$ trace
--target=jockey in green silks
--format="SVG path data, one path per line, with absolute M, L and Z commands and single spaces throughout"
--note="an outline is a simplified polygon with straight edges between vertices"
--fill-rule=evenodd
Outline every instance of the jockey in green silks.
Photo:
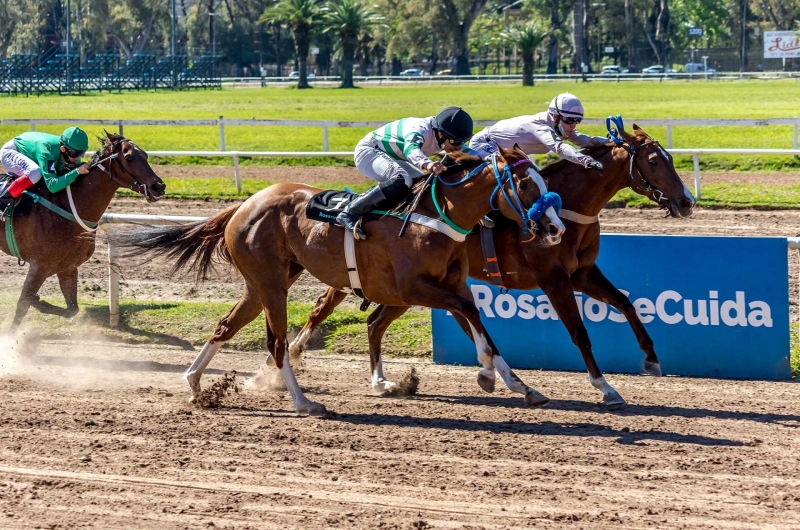
M 80 176 L 89 173 L 89 164 L 79 164 L 89 145 L 88 135 L 78 127 L 69 127 L 59 136 L 38 132 L 26 132 L 9 141 L 0 148 L 0 161 L 7 171 L 17 177 L 9 186 L 0 192 L 0 199 L 17 198 L 26 190 L 43 178 L 48 190 L 53 193 L 63 190 Z

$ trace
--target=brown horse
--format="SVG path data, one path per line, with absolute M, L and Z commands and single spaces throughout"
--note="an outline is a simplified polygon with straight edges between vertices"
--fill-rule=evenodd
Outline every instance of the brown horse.
M 15 332 L 31 305 L 45 313 L 57 314 L 68 317 L 78 312 L 77 293 L 78 268 L 94 253 L 96 236 L 90 226 L 96 226 L 119 187 L 130 188 L 146 197 L 149 203 L 156 201 L 164 195 L 166 186 L 149 165 L 147 154 L 131 141 L 121 136 L 106 133 L 106 138 L 101 140 L 102 146 L 93 156 L 89 173 L 80 177 L 68 189 L 55 193 L 50 193 L 43 184 L 30 190 L 66 212 L 75 211 L 83 221 L 88 221 L 85 228 L 75 221 L 66 218 L 40 204 L 34 204 L 28 216 L 13 218 L 12 225 L 21 260 L 30 264 L 10 330 Z M 45 280 L 56 274 L 67 306 L 62 309 L 39 299 L 38 292 Z M 10 255 L 7 237 L 1 237 L 0 249 Z M 68 191 L 73 197 L 74 211 L 70 205 Z M 10 219 L 4 218 L 3 222 L 8 223 Z
M 504 286 L 513 289 L 532 290 L 541 286 L 584 358 L 592 385 L 603 393 L 603 402 L 609 405 L 620 405 L 626 401 L 607 383 L 595 361 L 590 340 L 572 291 L 580 291 L 596 299 L 611 305 L 626 316 L 645 355 L 644 370 L 652 375 L 661 376 L 661 369 L 651 339 L 628 298 L 612 285 L 595 263 L 600 249 L 600 227 L 597 216 L 606 203 L 619 191 L 627 187 L 651 199 L 667 210 L 672 217 L 681 218 L 691 215 L 695 200 L 675 171 L 672 158 L 658 143 L 634 125 L 634 135 L 622 133 L 626 144 L 620 147 L 602 146 L 593 149 L 589 154 L 604 164 L 605 170 L 600 174 L 567 161 L 561 161 L 544 168 L 541 173 L 548 181 L 548 188 L 561 196 L 564 208 L 560 216 L 567 228 L 560 245 L 544 248 L 520 244 L 513 226 L 498 218 L 493 233 Z M 407 311 L 408 307 L 380 306 L 367 318 L 373 390 L 380 392 L 394 384 L 384 379 L 381 363 L 381 340 L 389 325 Z M 290 347 L 291 358 L 299 358 L 302 349 L 311 334 L 346 296 L 345 292 L 331 288 L 318 301 L 306 324 Z M 470 277 L 485 281 L 491 281 L 485 268 L 480 236 L 472 233 L 467 238 Z
M 195 398 L 199 392 L 201 374 L 220 347 L 263 310 L 266 314 L 268 347 L 292 397 L 297 412 L 318 415 L 326 413 L 325 406 L 307 399 L 298 385 L 288 359 L 284 355 L 287 348 L 287 296 L 289 288 L 304 270 L 335 289 L 354 287 L 345 255 L 345 231 L 340 227 L 307 218 L 305 208 L 311 197 L 323 190 L 300 184 L 275 184 L 206 221 L 175 227 L 156 227 L 122 236 L 116 241 L 123 246 L 147 253 L 177 258 L 173 273 L 186 265 L 202 278 L 216 259 L 232 263 L 245 279 L 246 291 L 232 310 L 221 319 L 215 331 L 185 374 Z M 524 395 L 527 403 L 537 404 L 542 394 L 524 384 L 509 368 L 486 333 L 466 282 L 468 266 L 464 234 L 496 206 L 504 216 L 517 220 L 517 238 L 522 237 L 519 228 L 531 229 L 519 212 L 541 198 L 540 188 L 527 176 L 528 159 L 521 150 L 505 150 L 490 164 L 464 154 L 456 157 L 457 166 L 438 177 L 439 187 L 423 194 L 416 211 L 430 219 L 448 219 L 463 231 L 458 238 L 420 224 L 410 224 L 402 240 L 397 237 L 402 221 L 389 215 L 381 220 L 363 223 L 367 239 L 353 243 L 364 296 L 377 303 L 402 306 L 417 305 L 448 310 L 464 322 L 476 338 L 478 356 L 483 367 L 478 376 L 479 385 L 491 391 L 495 384 L 495 366 L 511 389 Z M 545 217 L 537 230 L 539 235 L 550 231 L 550 223 Z

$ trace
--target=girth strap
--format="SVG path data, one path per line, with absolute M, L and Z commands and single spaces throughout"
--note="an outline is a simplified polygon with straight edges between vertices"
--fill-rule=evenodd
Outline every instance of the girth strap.
M 54 204 L 48 200 L 34 193 L 24 191 L 23 193 L 31 196 L 34 202 L 38 203 L 62 217 L 73 222 L 78 222 L 76 218 L 73 214 Z M 82 223 L 91 228 L 96 228 L 99 223 L 81 219 Z
M 18 264 L 23 265 L 24 264 L 15 238 L 13 227 L 13 211 L 16 204 L 16 199 L 8 206 L 8 214 L 5 218 L 5 231 L 9 252 L 13 256 L 18 259 Z
M 492 229 L 481 225 L 480 228 L 480 237 L 485 267 L 491 282 L 502 289 L 507 289 L 503 283 L 502 274 L 499 265 L 496 251 L 493 240 Z
M 351 230 L 345 230 L 344 245 L 344 249 L 346 265 L 350 282 L 350 286 L 354 294 L 366 300 L 366 298 L 363 293 L 357 267 L 357 262 L 355 252 L 355 238 Z
M 569 220 L 575 222 L 579 224 L 586 224 L 584 225 L 593 224 L 599 222 L 599 216 L 590 216 L 584 215 L 570 210 L 562 209 L 558 213 L 559 218 Z

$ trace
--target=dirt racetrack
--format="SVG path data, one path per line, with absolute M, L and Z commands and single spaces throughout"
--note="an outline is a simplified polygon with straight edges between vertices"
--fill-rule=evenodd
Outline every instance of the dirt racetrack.
M 800 528 L 800 386 L 795 382 L 759 382 L 611 375 L 607 378 L 629 402 L 622 409 L 607 411 L 584 373 L 519 371 L 521 378 L 554 400 L 545 409 L 531 409 L 499 384 L 495 394 L 484 394 L 475 383 L 476 368 L 433 365 L 423 360 L 386 363 L 387 376 L 396 380 L 413 365 L 420 374 L 419 394 L 407 399 L 372 397 L 368 391 L 368 362 L 362 357 L 332 357 L 313 352 L 298 379 L 308 395 L 336 413 L 329 420 L 296 416 L 287 393 L 246 388 L 224 399 L 220 408 L 202 409 L 187 404 L 188 389 L 180 376 L 197 352 L 170 346 L 139 346 L 101 342 L 44 341 L 31 347 L 33 357 L 21 361 L 14 340 L 0 345 L 0 390 L 4 399 L 0 421 L 0 528 L 158 528 L 358 528 Z M 793 236 L 800 231 L 800 212 L 699 211 L 689 220 L 664 219 L 658 210 L 605 210 L 600 217 L 604 232 Z M 163 263 L 136 264 L 132 259 L 123 261 L 123 298 L 236 300 L 242 286 L 235 275 L 223 272 L 198 289 L 187 280 L 165 281 Z M 166 201 L 150 206 L 137 199 L 115 200 L 110 211 L 161 214 L 211 215 L 225 206 L 215 201 Z M 238 370 L 240 380 L 249 378 L 263 361 L 263 356 L 223 350 L 214 360 L 203 382 L 207 387 L 226 370 Z M 106 250 L 101 242 L 94 257 L 81 268 L 81 299 L 106 296 Z M 16 295 L 25 270 L 8 257 L 0 261 L 0 289 Z M 314 300 L 322 287 L 312 279 L 304 279 L 292 291 L 293 299 Z M 793 322 L 797 320 L 797 255 L 790 255 Z M 42 294 L 57 293 L 57 283 L 50 279 Z M 314 170 L 308 170 L 308 181 L 317 182 Z

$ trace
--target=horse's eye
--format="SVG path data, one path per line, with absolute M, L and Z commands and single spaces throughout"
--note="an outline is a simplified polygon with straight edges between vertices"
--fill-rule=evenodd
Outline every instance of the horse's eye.
M 527 180 L 522 180 L 519 185 L 519 189 L 521 190 L 525 190 L 528 189 L 529 184 Z
M 650 165 L 656 165 L 657 160 L 658 156 L 656 153 L 652 153 L 648 158 L 648 161 Z
M 129 154 L 127 154 L 123 156 L 127 162 L 131 162 L 133 159 L 133 155 Z

